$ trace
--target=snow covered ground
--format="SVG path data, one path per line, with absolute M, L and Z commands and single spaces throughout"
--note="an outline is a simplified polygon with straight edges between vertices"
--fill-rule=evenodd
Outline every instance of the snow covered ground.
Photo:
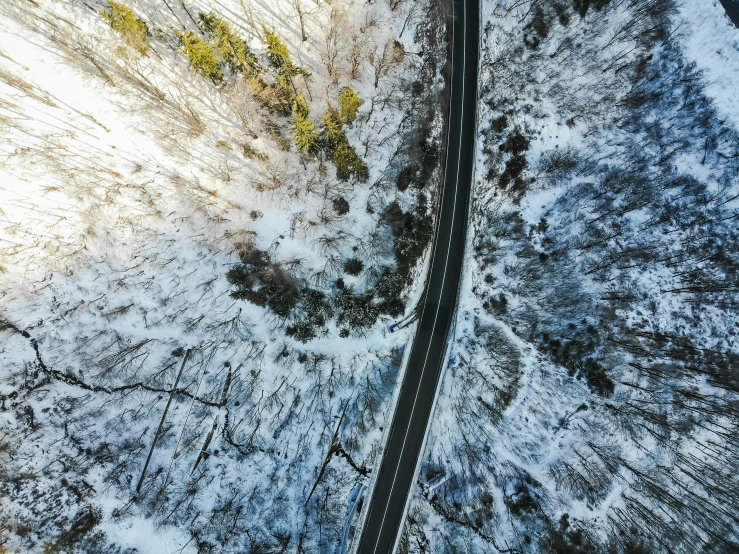
M 737 304 L 737 215 L 739 192 L 739 128 L 736 79 L 739 74 L 738 30 L 730 24 L 719 3 L 658 0 L 542 1 L 484 1 L 480 145 L 472 230 L 454 343 L 404 535 L 402 551 L 433 554 L 517 552 L 735 552 L 739 547 L 737 451 L 739 443 L 739 352 Z
M 410 136 L 437 143 L 442 121 L 426 98 L 440 94 L 443 30 L 426 3 L 332 1 L 132 1 L 125 4 L 148 26 L 150 49 L 140 56 L 101 17 L 107 2 L 41 0 L 0 5 L 0 168 L 0 550 L 4 552 L 334 552 L 354 534 L 345 514 L 358 512 L 355 494 L 377 460 L 403 353 L 414 327 L 388 335 L 389 314 L 364 328 L 349 325 L 329 305 L 342 289 L 367 294 L 395 264 L 392 232 L 384 222 L 384 210 L 394 199 L 406 212 L 433 201 L 433 184 L 398 190 L 396 176 L 419 152 Z M 216 12 L 247 43 L 264 69 L 265 86 L 278 82 L 261 42 L 272 29 L 287 47 L 293 62 L 308 72 L 293 79 L 291 94 L 302 95 L 316 124 L 349 85 L 363 101 L 355 122 L 344 127 L 348 141 L 369 169 L 368 179 L 341 180 L 325 157 L 301 155 L 293 145 L 293 116 L 277 113 L 254 95 L 255 82 L 235 73 L 217 84 L 190 70 L 173 30 L 197 30 L 200 13 Z M 235 297 L 226 274 L 253 252 L 266 252 L 268 269 L 304 298 L 286 315 Z M 325 298 L 315 337 L 300 341 L 285 332 L 305 318 L 308 298 Z M 421 289 L 424 260 L 413 271 L 415 287 L 404 288 L 405 310 L 410 311 Z M 364 263 L 357 276 L 345 274 L 345 262 L 353 257 Z

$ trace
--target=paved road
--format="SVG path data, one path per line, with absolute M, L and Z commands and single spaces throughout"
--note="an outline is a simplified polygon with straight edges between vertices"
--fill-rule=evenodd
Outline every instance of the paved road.
M 721 3 L 730 19 L 736 27 L 739 27 L 739 0 L 720 0 Z
M 467 221 L 467 210 L 471 187 L 476 111 L 477 68 L 479 41 L 479 15 L 478 0 L 453 0 L 454 12 L 450 113 L 447 155 L 443 190 L 429 281 L 405 377 L 376 484 L 370 501 L 368 514 L 358 548 L 358 554 L 392 554 L 402 521 L 404 510 L 416 467 L 439 379 L 462 267 Z

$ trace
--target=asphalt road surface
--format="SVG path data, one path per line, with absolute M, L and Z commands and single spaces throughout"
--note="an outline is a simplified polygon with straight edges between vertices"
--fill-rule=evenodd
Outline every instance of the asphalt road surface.
M 357 552 L 361 554 L 391 554 L 403 524 L 402 518 L 414 475 L 439 380 L 462 268 L 467 222 L 467 211 L 471 189 L 476 112 L 477 75 L 479 40 L 479 0 L 453 0 L 453 32 L 450 113 L 444 182 L 431 268 L 425 299 L 421 307 L 419 323 L 392 425 Z
M 734 24 L 735 26 L 739 27 L 739 0 L 720 0 L 721 3 L 730 19 Z

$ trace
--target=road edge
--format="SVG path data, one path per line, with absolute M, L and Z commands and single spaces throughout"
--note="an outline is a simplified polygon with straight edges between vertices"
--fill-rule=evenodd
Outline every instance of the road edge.
M 423 461 L 423 455 L 428 442 L 431 426 L 441 392 L 444 378 L 451 357 L 453 338 L 455 334 L 459 312 L 459 302 L 460 294 L 464 281 L 463 277 L 470 270 L 467 260 L 463 258 L 462 269 L 457 287 L 455 305 L 445 343 L 445 353 L 440 367 L 430 414 L 426 424 L 424 434 L 409 491 L 401 518 L 401 524 L 391 554 L 397 552 L 402 537 L 411 503 L 416 486 L 416 479 Z M 475 130 L 473 141 L 473 154 L 471 180 L 471 188 L 466 210 L 468 224 L 465 232 L 464 251 L 468 253 L 472 234 L 468 232 L 471 224 L 470 216 L 475 196 L 477 169 L 479 115 L 480 90 L 481 48 L 480 40 L 482 28 L 482 6 L 483 0 L 478 0 L 478 48 L 477 73 L 474 110 Z
M 389 404 L 390 416 L 381 438 L 382 448 L 378 462 L 372 469 L 371 476 L 363 492 L 362 507 L 359 511 L 355 532 L 349 544 L 344 545 L 341 549 L 341 554 L 356 554 L 369 512 L 368 505 L 364 503 L 371 501 L 391 431 L 394 423 L 401 392 L 405 383 L 407 368 L 420 321 L 417 319 L 412 325 L 412 331 L 409 335 L 409 340 L 405 348 L 398 373 L 398 380 Z M 445 185 L 446 161 L 439 168 L 439 188 L 438 203 L 435 207 L 435 228 L 434 241 L 428 246 L 426 250 L 422 272 L 424 276 L 423 285 L 420 289 L 421 293 L 415 298 L 416 310 L 425 297 L 427 286 L 430 278 L 431 268 L 442 203 L 443 190 Z M 449 128 L 449 118 L 451 111 L 451 104 L 446 116 L 443 132 L 448 138 Z M 452 57 L 451 43 L 448 49 L 446 62 L 450 61 Z M 447 139 L 443 159 L 446 160 L 446 150 L 448 146 Z M 451 76 L 447 85 L 451 88 Z

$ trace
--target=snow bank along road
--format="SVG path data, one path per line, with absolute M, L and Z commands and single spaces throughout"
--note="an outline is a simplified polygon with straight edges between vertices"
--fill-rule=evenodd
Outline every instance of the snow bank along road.
M 453 33 L 450 114 L 444 182 L 428 285 L 421 309 L 419 323 L 385 451 L 369 506 L 369 510 L 358 548 L 358 554 L 388 554 L 392 552 L 400 529 L 405 508 L 430 415 L 445 353 L 445 348 L 456 301 L 463 259 L 467 221 L 467 209 L 471 190 L 476 112 L 476 98 L 479 37 L 479 0 L 453 0 Z

